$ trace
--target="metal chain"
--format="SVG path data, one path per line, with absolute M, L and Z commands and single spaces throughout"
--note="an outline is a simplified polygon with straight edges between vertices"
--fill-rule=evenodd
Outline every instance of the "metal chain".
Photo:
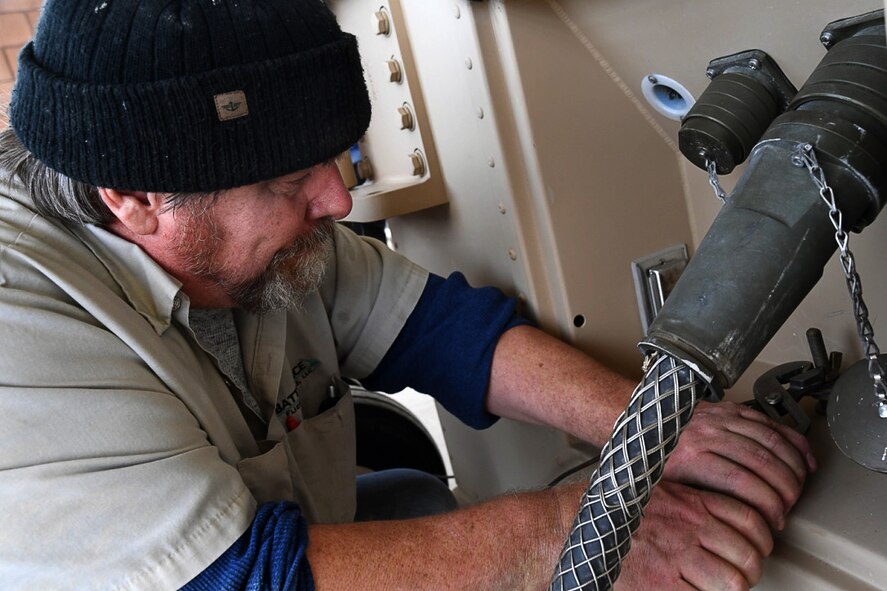
M 874 339 L 874 330 L 868 318 L 868 310 L 862 296 L 862 286 L 860 277 L 856 269 L 855 258 L 849 247 L 849 234 L 843 230 L 843 216 L 836 203 L 833 190 L 828 184 L 824 172 L 818 163 L 812 144 L 799 144 L 792 156 L 792 162 L 795 166 L 807 168 L 815 185 L 819 190 L 819 194 L 829 208 L 829 218 L 835 229 L 835 237 L 840 253 L 840 262 L 847 284 L 853 304 L 858 333 L 860 337 L 868 363 L 868 371 L 873 383 L 880 417 L 887 418 L 887 386 L 884 379 L 885 373 L 879 359 L 880 350 Z
M 720 184 L 717 173 L 715 161 L 707 158 L 706 157 L 705 162 L 709 177 L 709 183 L 713 189 L 716 197 L 724 204 L 726 204 L 727 197 L 726 193 Z

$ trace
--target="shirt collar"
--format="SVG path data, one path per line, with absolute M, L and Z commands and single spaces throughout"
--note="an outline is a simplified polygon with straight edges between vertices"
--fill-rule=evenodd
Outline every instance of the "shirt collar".
M 78 233 L 119 285 L 134 309 L 145 318 L 159 334 L 164 333 L 174 318 L 187 326 L 188 298 L 181 290 L 182 284 L 168 273 L 137 245 L 122 238 L 100 227 L 91 224 L 83 226 L 83 231 Z

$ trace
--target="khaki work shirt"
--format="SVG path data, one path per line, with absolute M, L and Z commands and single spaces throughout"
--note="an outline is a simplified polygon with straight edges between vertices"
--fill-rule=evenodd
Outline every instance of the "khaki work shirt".
M 363 378 L 376 367 L 410 315 L 427 281 L 427 273 L 375 241 L 360 238 L 344 228 L 337 229 L 335 255 L 319 292 L 307 299 L 301 310 L 280 311 L 261 316 L 235 312 L 247 380 L 266 424 L 257 438 L 245 420 L 238 392 L 228 388 L 211 355 L 201 349 L 188 326 L 189 303 L 179 284 L 138 247 L 94 225 L 72 229 L 36 213 L 20 186 L 0 190 L 0 497 L 0 583 L 13 589 L 170 589 L 180 587 L 214 561 L 250 526 L 257 502 L 285 500 L 297 501 L 310 522 L 343 522 L 353 519 L 355 504 L 354 418 L 351 397 L 340 376 Z M 332 385 L 338 401 L 334 408 L 318 412 Z

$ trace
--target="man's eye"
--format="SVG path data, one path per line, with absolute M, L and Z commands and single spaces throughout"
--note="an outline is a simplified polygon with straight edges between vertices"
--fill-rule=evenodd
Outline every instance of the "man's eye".
M 296 190 L 300 188 L 305 182 L 311 174 L 310 170 L 294 178 L 283 181 L 282 186 L 285 190 L 290 191 Z

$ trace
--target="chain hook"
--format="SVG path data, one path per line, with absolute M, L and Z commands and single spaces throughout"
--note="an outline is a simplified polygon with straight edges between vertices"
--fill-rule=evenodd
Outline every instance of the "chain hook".
M 856 269 L 855 259 L 849 247 L 849 235 L 843 228 L 843 214 L 837 205 L 833 189 L 828 184 L 825 173 L 819 165 L 813 146 L 809 143 L 797 145 L 791 154 L 791 162 L 794 166 L 807 168 L 823 202 L 829 207 L 828 217 L 835 230 L 834 237 L 840 252 L 839 260 L 853 305 L 858 334 L 863 347 L 865 356 L 868 360 L 868 371 L 873 383 L 879 417 L 887 419 L 887 385 L 884 380 L 885 372 L 880 362 L 879 356 L 880 350 L 874 339 L 874 330 L 868 318 L 868 310 L 862 296 L 861 279 Z
M 720 184 L 717 172 L 716 162 L 708 157 L 704 150 L 700 154 L 704 159 L 709 178 L 709 183 L 714 191 L 716 198 L 720 200 L 722 204 L 726 204 L 727 199 L 727 195 L 726 193 Z

